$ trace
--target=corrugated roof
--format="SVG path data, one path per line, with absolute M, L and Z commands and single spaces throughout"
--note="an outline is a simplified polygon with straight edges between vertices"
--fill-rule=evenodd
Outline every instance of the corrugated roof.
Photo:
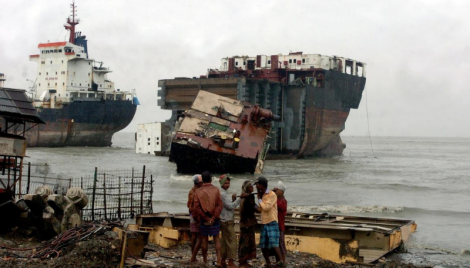
M 36 123 L 45 123 L 41 119 L 36 109 L 26 95 L 25 90 L 6 88 L 0 88 L 0 117 L 2 117 L 12 121 L 19 120 Z

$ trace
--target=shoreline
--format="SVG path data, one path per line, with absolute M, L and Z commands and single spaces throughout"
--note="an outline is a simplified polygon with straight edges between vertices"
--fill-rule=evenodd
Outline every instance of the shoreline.
M 0 253 L 3 257 L 0 261 L 0 267 L 21 267 L 30 268 L 53 267 L 118 267 L 120 262 L 120 240 L 115 232 L 109 231 L 95 235 L 86 240 L 68 246 L 59 252 L 58 257 L 41 260 L 29 258 L 30 252 L 24 249 L 39 247 L 45 243 L 33 238 L 28 237 L 26 233 L 18 231 L 0 236 Z M 208 253 L 208 265 L 203 264 L 201 254 L 198 254 L 198 263 L 190 264 L 190 247 L 187 242 L 170 249 L 163 248 L 157 245 L 149 244 L 144 249 L 145 257 L 141 259 L 134 256 L 127 257 L 124 267 L 216 267 L 212 264 L 216 260 L 214 244 L 210 242 Z M 410 268 L 430 266 L 417 266 L 397 260 L 397 253 L 392 253 L 381 259 L 375 264 L 365 264 L 353 263 L 339 264 L 324 260 L 313 254 L 288 251 L 286 259 L 286 267 L 323 267 L 357 268 L 364 267 L 391 268 L 405 267 Z M 251 261 L 252 267 L 264 267 L 265 263 L 261 251 L 257 247 L 257 258 Z

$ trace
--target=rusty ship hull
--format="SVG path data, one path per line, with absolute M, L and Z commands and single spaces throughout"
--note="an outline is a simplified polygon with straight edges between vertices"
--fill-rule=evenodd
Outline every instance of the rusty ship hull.
M 104 101 L 74 101 L 60 109 L 52 109 L 48 108 L 42 109 L 39 113 L 40 117 L 47 123 L 35 127 L 28 131 L 25 136 L 29 147 L 54 147 L 77 146 L 103 147 L 112 145 L 112 138 L 113 134 L 125 128 L 132 120 L 136 112 L 136 105 L 127 100 L 108 100 Z
M 180 173 L 193 174 L 201 173 L 206 170 L 210 170 L 216 173 L 253 173 L 257 165 L 258 159 L 254 158 L 244 158 L 229 154 L 223 154 L 214 151 L 182 145 L 177 143 L 173 143 L 171 148 L 170 161 L 177 163 L 177 172 Z
M 200 90 L 190 109 L 185 112 L 178 122 L 175 134 L 172 139 L 169 161 L 177 163 L 177 173 L 201 173 L 206 170 L 213 172 L 248 173 L 261 173 L 264 166 L 264 160 L 269 146 L 267 142 L 273 120 L 280 119 L 270 111 L 254 105 Z
M 173 110 L 173 115 L 166 123 L 172 126 L 182 111 L 188 108 L 199 90 L 205 90 L 226 97 L 252 103 L 280 115 L 282 119 L 281 122 L 274 122 L 270 135 L 269 146 L 270 157 L 294 156 L 298 158 L 313 156 L 328 156 L 341 155 L 345 147 L 340 137 L 340 133 L 345 129 L 345 124 L 351 109 L 358 109 L 366 81 L 366 77 L 347 74 L 340 71 L 319 69 L 308 70 L 277 70 L 277 77 L 270 77 L 272 73 L 256 71 L 249 75 L 244 75 L 245 71 L 229 75 L 225 72 L 214 74 L 209 73 L 208 77 L 188 79 L 180 78 L 159 81 L 160 95 L 159 105 L 164 109 Z M 286 81 L 286 77 L 293 73 L 298 79 L 290 82 Z M 305 79 L 309 77 L 315 77 L 320 81 L 316 84 Z

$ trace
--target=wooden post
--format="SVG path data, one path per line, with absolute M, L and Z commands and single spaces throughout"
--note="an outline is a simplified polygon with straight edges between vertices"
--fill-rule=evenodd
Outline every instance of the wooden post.
M 17 175 L 17 157 L 14 158 L 13 169 L 13 184 L 11 185 L 12 189 L 12 193 L 14 198 L 15 198 L 16 187 Z
M 153 179 L 153 175 L 151 173 L 150 177 L 151 179 L 150 184 L 151 182 L 150 188 L 151 186 L 150 197 L 150 213 L 153 213 L 153 181 L 154 183 Z
M 122 236 L 121 253 L 120 268 L 123 268 L 125 264 L 125 258 L 127 246 L 127 232 L 126 230 L 122 230 Z
M 2 165 L 3 163 L 2 175 L 5 175 L 6 163 L 7 165 L 6 160 L 6 156 L 4 156 L 3 162 Z
M 108 220 L 107 217 L 107 210 L 106 193 L 106 175 L 104 172 L 103 177 L 103 193 L 104 197 L 103 201 L 104 205 L 104 216 L 106 221 Z
M 20 163 L 19 178 L 19 189 L 18 194 L 19 192 L 19 197 L 20 199 L 22 195 L 21 190 L 22 192 L 22 176 L 23 162 L 23 158 L 20 158 Z
M 26 194 L 29 194 L 30 187 L 31 171 L 31 164 L 32 163 L 28 162 L 28 172 L 27 183 L 27 187 Z
M 140 214 L 143 214 L 143 199 L 144 193 L 145 177 L 145 171 L 146 167 L 144 164 L 143 169 L 142 180 L 141 185 L 141 189 L 140 206 Z
M 95 219 L 94 215 L 95 199 L 96 188 L 97 178 L 97 167 L 95 167 L 94 180 L 93 184 L 92 201 L 92 221 L 96 220 Z
M 81 177 L 81 189 L 84 190 L 83 187 L 83 177 Z
M 10 176 L 11 172 L 10 165 L 10 157 L 8 157 L 8 168 L 7 177 L 8 179 L 7 188 L 10 189 Z
M 118 186 L 118 219 L 121 220 L 121 177 L 119 177 Z
M 131 183 L 131 216 L 134 212 L 133 207 L 133 196 L 134 182 L 133 178 L 134 180 L 134 168 L 132 168 Z

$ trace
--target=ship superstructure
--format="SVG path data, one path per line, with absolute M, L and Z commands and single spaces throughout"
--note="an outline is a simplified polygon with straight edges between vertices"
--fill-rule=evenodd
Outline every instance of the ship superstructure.
M 208 69 L 208 77 L 218 77 L 218 74 L 238 73 L 240 71 L 247 73 L 251 73 L 258 78 L 265 78 L 271 80 L 281 81 L 283 77 L 283 72 L 277 70 L 294 71 L 303 71 L 309 73 L 314 77 L 313 71 L 326 70 L 332 70 L 347 74 L 363 77 L 365 77 L 365 68 L 366 64 L 358 61 L 347 58 L 335 56 L 330 56 L 318 54 L 303 54 L 303 52 L 291 52 L 287 55 L 280 54 L 268 56 L 266 55 L 259 55 L 254 57 L 244 56 L 239 56 L 227 57 L 222 59 L 220 69 Z
M 47 125 L 32 132 L 28 136 L 29 146 L 111 146 L 111 138 L 113 134 L 127 126 L 135 114 L 137 103 L 134 90 L 125 92 L 115 88 L 114 83 L 107 78 L 107 74 L 111 72 L 110 68 L 104 67 L 102 63 L 88 57 L 88 42 L 85 35 L 75 31 L 75 27 L 79 24 L 79 20 L 76 16 L 76 5 L 72 4 L 72 13 L 64 27 L 70 31 L 69 41 L 41 43 L 38 46 L 40 54 L 30 55 L 30 60 L 37 63 L 37 77 L 31 91 L 34 104 L 40 113 L 42 119 L 46 121 Z
M 219 69 L 208 69 L 207 73 L 197 78 L 178 78 L 159 81 L 159 105 L 164 109 L 173 110 L 173 116 L 166 124 L 172 125 L 192 103 L 199 90 L 205 90 L 222 96 L 249 102 L 281 116 L 281 122 L 274 122 L 270 134 L 270 153 L 294 155 L 300 157 L 316 155 L 321 156 L 341 155 L 345 146 L 339 135 L 345 128 L 345 123 L 351 109 L 357 109 L 361 100 L 366 80 L 366 64 L 349 58 L 316 54 L 305 54 L 301 52 L 292 52 L 286 55 L 279 55 L 236 56 L 223 58 Z
M 48 107 L 54 108 L 64 103 L 72 102 L 75 98 L 96 99 L 125 99 L 132 100 L 132 94 L 128 92 L 121 92 L 114 87 L 114 83 L 107 78 L 107 73 L 111 72 L 110 68 L 103 66 L 103 62 L 99 62 L 89 58 L 87 44 L 86 36 L 82 36 L 80 32 L 75 32 L 75 26 L 80 22 L 75 16 L 75 5 L 72 5 L 72 16 L 67 19 L 67 23 L 64 27 L 70 31 L 69 42 L 60 42 L 40 43 L 38 47 L 41 53 L 30 56 L 30 61 L 37 62 L 37 76 L 33 90 L 33 98 L 37 106 Z

